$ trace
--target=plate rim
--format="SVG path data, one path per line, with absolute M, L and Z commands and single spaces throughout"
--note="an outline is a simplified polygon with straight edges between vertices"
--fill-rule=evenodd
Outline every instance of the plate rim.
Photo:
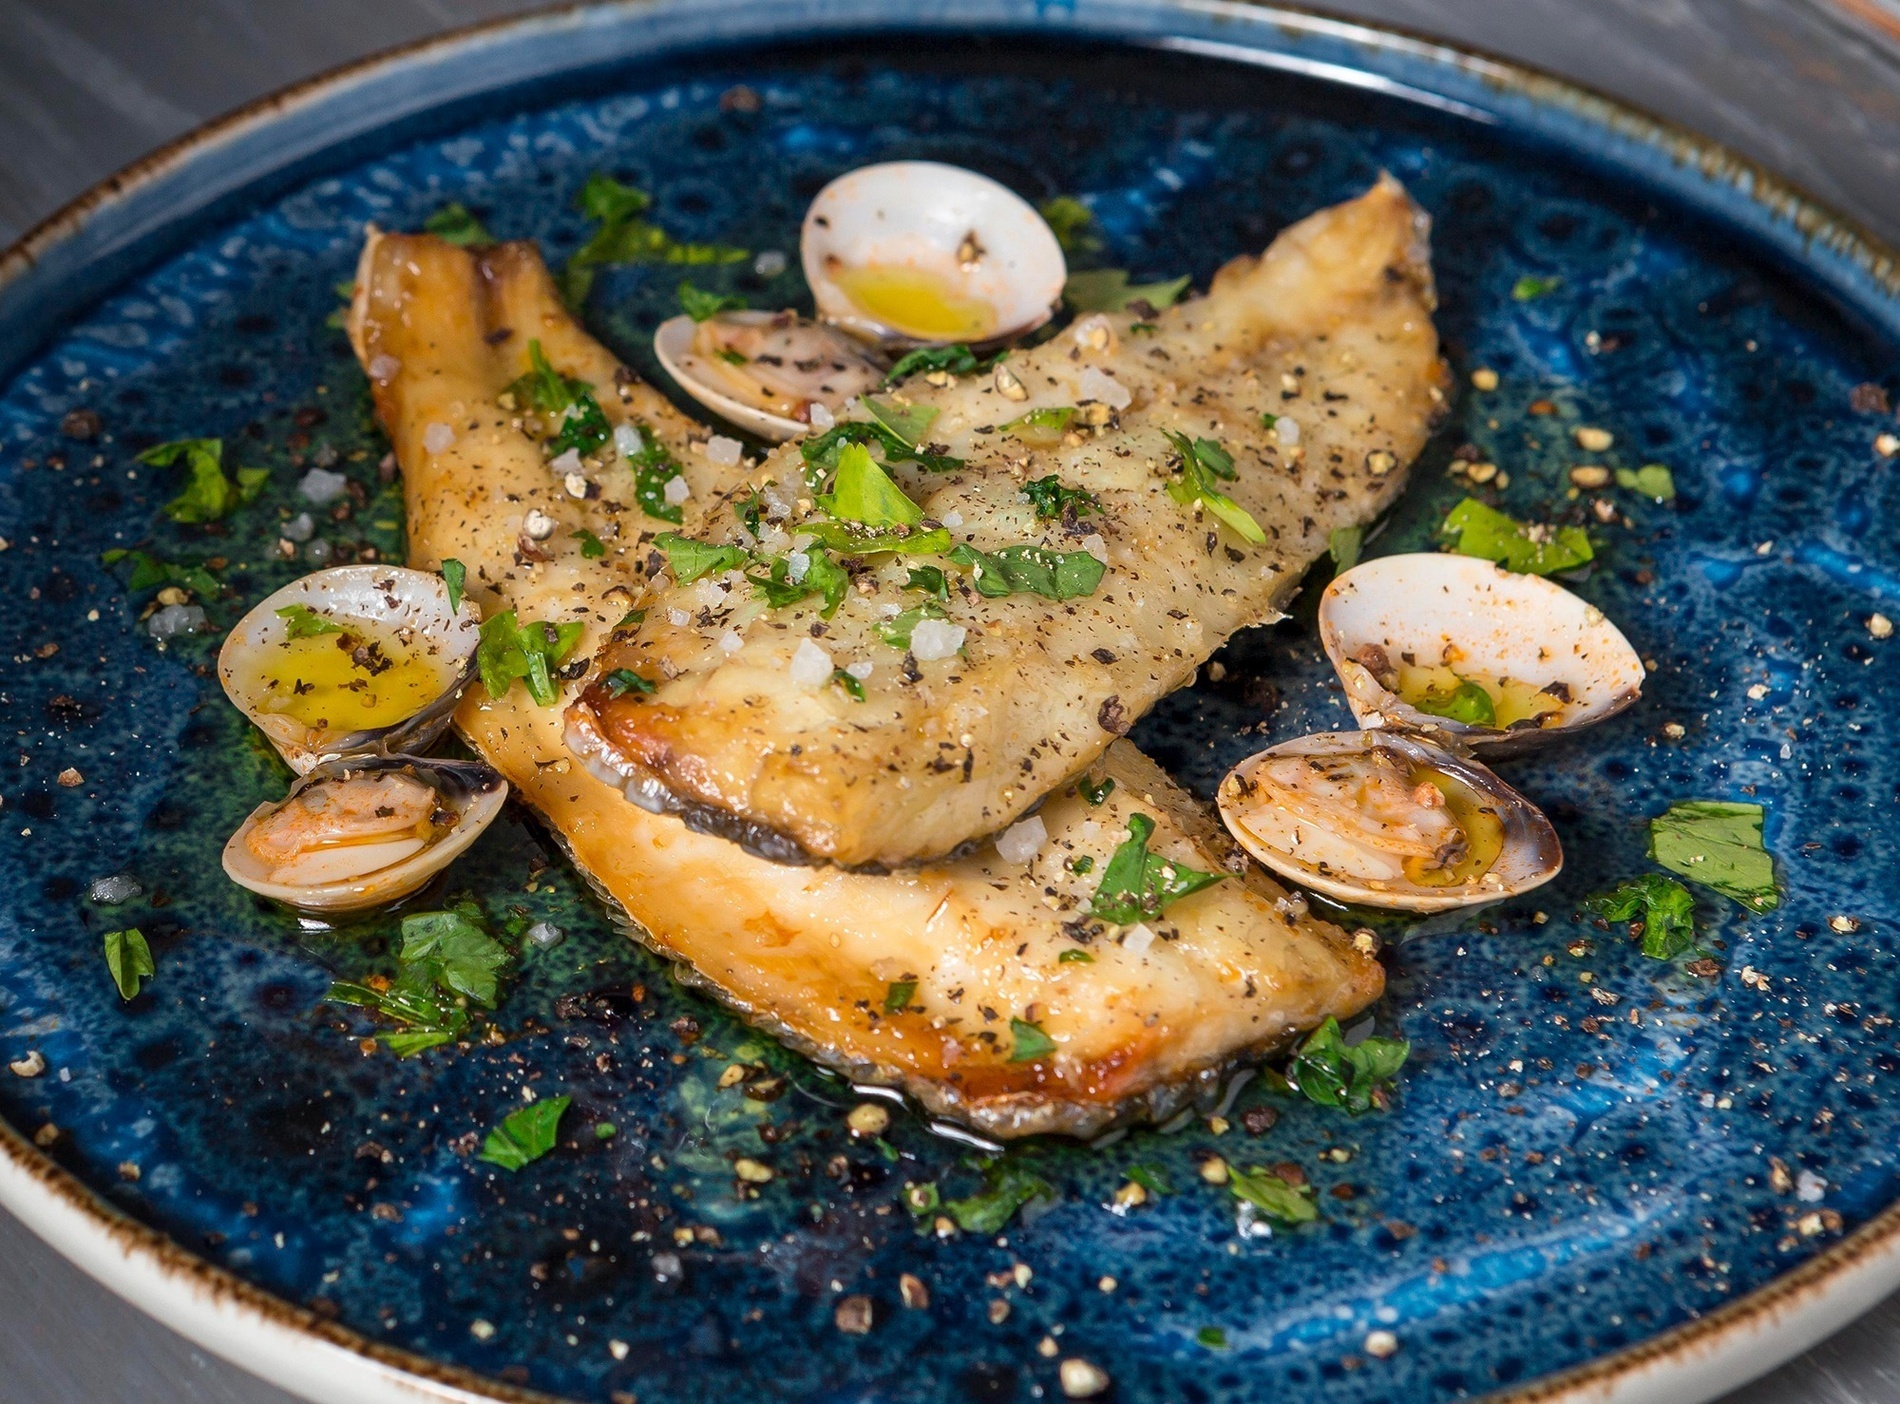
M 395 1404 L 432 1400 L 460 1404 L 560 1404 L 559 1398 L 402 1348 L 387 1346 L 253 1284 L 118 1209 L 6 1121 L 0 1119 L 0 1204 L 70 1262 L 132 1305 L 219 1357 L 304 1397 Z M 1261 64 L 1336 82 L 1366 77 L 1345 65 L 1295 61 L 1252 45 L 1142 35 L 1116 23 L 1123 16 L 1235 19 L 1271 26 L 1289 37 L 1340 40 L 1372 53 L 1401 54 L 1474 76 L 1506 97 L 1557 108 L 1609 140 L 1651 149 L 1713 190 L 1725 186 L 1761 206 L 1768 220 L 1799 236 L 1812 277 L 1816 251 L 1838 258 L 1847 274 L 1892 302 L 1889 332 L 1900 336 L 1900 250 L 1774 170 L 1678 123 L 1541 68 L 1405 26 L 1345 17 L 1274 0 L 1071 0 L 1057 9 L 1094 24 L 1064 30 L 1041 4 L 1025 10 L 1017 26 L 1063 37 L 1142 43 Z M 1900 1198 L 1852 1233 L 1735 1301 L 1642 1340 L 1555 1373 L 1484 1394 L 1492 1404 L 1700 1404 L 1764 1374 L 1832 1335 L 1900 1289 Z M 701 47 L 720 44 L 719 20 L 743 0 L 574 0 L 453 28 L 371 53 L 284 86 L 189 130 L 99 181 L 29 228 L 0 254 L 0 313 L 38 274 L 58 285 L 65 273 L 46 266 L 108 214 L 251 132 L 266 131 L 320 98 L 407 67 L 600 19 L 632 26 L 667 11 L 701 15 Z M 45 316 L 50 325 L 0 371 L 8 379 L 72 313 L 70 308 Z M 152 241 L 158 230 L 146 227 L 92 253 L 78 268 Z M 235 199 L 274 172 L 266 164 L 221 193 Z M 831 32 L 872 32 L 848 3 Z M 214 202 L 202 199 L 177 217 L 187 227 L 202 222 Z M 942 27 L 960 4 L 946 0 L 921 27 Z M 1574 153 L 1618 167 L 1615 151 Z M 486 89 L 506 89 L 515 81 L 497 74 Z M 653 50 L 633 43 L 621 60 Z M 1402 96 L 1420 96 L 1401 84 L 1385 83 Z

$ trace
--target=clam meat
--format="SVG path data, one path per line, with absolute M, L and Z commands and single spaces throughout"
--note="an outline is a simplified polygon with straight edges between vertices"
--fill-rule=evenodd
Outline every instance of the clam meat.
M 936 162 L 900 161 L 862 167 L 832 180 L 810 205 L 801 234 L 801 260 L 820 318 L 873 341 L 901 345 L 995 342 L 1030 331 L 1048 320 L 1066 282 L 1066 263 L 1054 234 L 1035 209 L 1006 186 L 969 170 Z
M 1362 727 L 1398 729 L 1451 740 L 1475 752 L 1506 755 L 1613 716 L 1638 699 L 1645 673 L 1641 659 L 1622 633 L 1596 608 L 1549 579 L 1506 571 L 1489 561 L 1455 554 L 1419 553 L 1383 557 L 1360 564 L 1336 578 L 1322 596 L 1318 617 L 1321 642 L 1342 680 L 1353 715 Z
M 229 699 L 267 736 L 294 770 L 306 774 L 328 759 L 361 754 L 422 751 L 441 734 L 475 669 L 480 616 L 467 599 L 451 610 L 445 582 L 434 574 L 385 565 L 358 565 L 321 571 L 300 579 L 267 597 L 236 625 L 221 648 L 217 669 Z
M 233 881 L 250 890 L 301 909 L 319 912 L 349 911 L 387 904 L 420 889 L 468 848 L 499 812 L 509 789 L 500 775 L 483 764 L 398 756 L 335 760 L 312 771 L 281 801 L 260 806 L 245 821 L 224 847 L 223 866 Z
M 654 350 L 662 365 L 693 398 L 740 427 L 765 438 L 782 441 L 821 428 L 853 398 L 876 389 L 882 383 L 886 364 L 862 343 L 838 328 L 788 312 L 741 311 L 720 312 L 697 322 L 684 315 L 665 321 L 655 333 Z
M 1378 730 L 1314 734 L 1289 741 L 1253 756 L 1228 774 L 1217 793 L 1220 812 L 1233 837 L 1259 861 L 1284 877 L 1336 899 L 1368 906 L 1430 912 L 1491 902 L 1538 887 L 1561 871 L 1562 851 L 1554 830 L 1539 810 L 1484 766 L 1415 736 Z

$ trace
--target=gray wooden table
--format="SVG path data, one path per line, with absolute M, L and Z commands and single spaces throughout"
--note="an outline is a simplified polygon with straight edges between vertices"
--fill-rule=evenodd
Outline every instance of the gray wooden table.
M 1712 135 L 1779 170 L 1896 243 L 1900 236 L 1900 0 L 1323 0 L 1323 7 L 1471 43 L 1564 74 Z M 531 8 L 511 0 L 0 0 L 0 244 L 10 240 L 92 183 L 162 142 L 261 94 L 360 55 L 454 26 Z M 291 1397 L 200 1351 L 84 1277 L 0 1212 L 0 1403 L 288 1404 Z M 1885 1404 L 1900 1400 L 1900 1303 L 1896 1298 L 1726 1404 Z

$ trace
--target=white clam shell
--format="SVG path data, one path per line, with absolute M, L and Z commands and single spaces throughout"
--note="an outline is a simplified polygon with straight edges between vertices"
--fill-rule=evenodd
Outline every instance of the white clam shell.
M 1547 578 L 1510 572 L 1482 559 L 1444 552 L 1386 556 L 1362 563 L 1336 578 L 1323 594 L 1317 615 L 1321 642 L 1344 685 L 1349 706 L 1360 726 L 1394 728 L 1451 739 L 1475 752 L 1496 756 L 1527 749 L 1616 714 L 1638 699 L 1645 673 L 1640 657 L 1621 632 L 1596 608 Z M 1356 657 L 1370 645 L 1395 662 L 1406 656 L 1423 667 L 1447 662 L 1463 677 L 1491 680 L 1508 677 L 1533 685 L 1565 684 L 1571 699 L 1553 725 L 1499 730 L 1422 713 L 1385 689 Z
M 284 799 L 258 806 L 231 837 L 222 854 L 223 869 L 234 882 L 261 895 L 306 911 L 331 913 L 360 910 L 392 903 L 422 888 L 472 844 L 500 812 L 509 790 L 504 778 L 484 764 L 404 756 L 376 756 L 327 762 L 298 782 Z M 332 850 L 336 860 L 333 871 L 322 872 L 320 860 L 300 872 L 301 881 L 286 881 L 246 843 L 257 824 L 319 786 L 386 771 L 408 771 L 432 786 L 443 803 L 456 811 L 459 821 L 443 838 L 417 851 L 413 843 L 366 844 Z
M 801 260 L 820 318 L 879 341 L 934 345 L 954 340 L 995 341 L 1031 330 L 1049 318 L 1066 282 L 1066 262 L 1052 231 L 1032 206 L 1000 183 L 963 168 L 928 161 L 901 161 L 861 167 L 835 179 L 820 192 L 807 212 L 801 235 Z M 993 310 L 993 324 L 979 337 L 945 337 L 925 329 L 896 325 L 861 307 L 835 279 L 841 270 L 901 266 L 932 274 L 961 294 L 986 303 Z M 981 255 L 967 264 L 959 257 L 972 238 Z
M 459 696 L 473 676 L 481 615 L 467 598 L 451 613 L 445 581 L 433 574 L 390 565 L 370 564 L 327 569 L 302 577 L 265 598 L 239 621 L 220 648 L 218 676 L 230 700 L 267 736 L 293 770 L 305 775 L 327 760 L 342 756 L 382 752 L 425 750 L 447 726 Z M 269 650 L 282 646 L 290 626 L 275 611 L 298 603 L 338 621 L 357 619 L 416 631 L 419 647 L 437 651 L 443 659 L 443 674 L 454 678 L 434 702 L 390 727 L 342 735 L 312 731 L 291 716 L 265 710 L 260 667 Z
M 811 425 L 798 419 L 776 413 L 738 398 L 731 392 L 729 370 L 736 369 L 711 365 L 694 350 L 698 326 L 690 316 L 681 315 L 663 322 L 654 334 L 654 351 L 663 368 L 692 398 L 737 426 L 764 439 L 780 442 L 811 433 Z M 718 314 L 723 319 L 768 324 L 780 315 L 764 311 L 737 311 Z M 838 415 L 855 391 L 833 397 L 812 397 Z M 879 368 L 884 362 L 871 360 L 868 349 L 856 343 L 840 350 Z M 845 334 L 825 325 L 806 322 L 803 326 L 842 342 L 852 341 Z
M 1263 865 L 1302 886 L 1347 903 L 1420 912 L 1435 912 L 1490 903 L 1533 889 L 1559 874 L 1563 863 L 1562 847 L 1552 826 L 1540 810 L 1483 765 L 1416 737 L 1396 731 L 1314 733 L 1277 745 L 1246 759 L 1223 779 L 1216 798 L 1223 821 L 1235 840 Z M 1350 853 L 1338 840 L 1344 826 L 1310 826 L 1281 812 L 1268 812 L 1250 777 L 1264 761 L 1284 757 L 1345 758 L 1366 755 L 1381 750 L 1409 767 L 1427 766 L 1449 775 L 1483 796 L 1502 824 L 1502 848 L 1490 867 L 1471 882 L 1455 885 L 1421 885 L 1402 876 L 1372 879 L 1354 871 Z

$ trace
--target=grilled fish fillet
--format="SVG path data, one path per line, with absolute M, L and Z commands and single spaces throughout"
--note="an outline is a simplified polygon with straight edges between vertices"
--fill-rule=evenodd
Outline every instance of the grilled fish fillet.
M 600 671 L 627 668 L 659 685 L 651 694 L 584 693 L 572 741 L 619 774 L 642 804 L 681 813 L 777 858 L 888 867 L 944 854 L 1010 823 L 1089 764 L 1159 698 L 1181 686 L 1234 630 L 1272 620 L 1335 529 L 1367 522 L 1394 499 L 1444 402 L 1424 216 L 1389 177 L 1359 198 L 1315 214 L 1285 231 L 1261 257 L 1236 259 L 1217 274 L 1209 294 L 1155 316 L 1093 316 L 988 374 L 910 378 L 900 391 L 913 410 L 933 411 L 927 445 L 964 461 L 954 472 L 891 464 L 892 477 L 951 538 L 991 554 L 1025 543 L 1104 559 L 1108 572 L 1086 597 L 1058 599 L 1027 591 L 987 598 L 969 572 L 951 568 L 947 623 L 965 629 L 959 654 L 927 661 L 882 637 L 892 617 L 929 599 L 907 583 L 912 565 L 946 566 L 941 554 L 879 557 L 828 619 L 822 598 L 769 609 L 739 572 L 659 591 L 640 630 L 611 644 Z M 1213 440 L 1233 458 L 1234 477 L 1214 483 L 1255 519 L 1259 542 L 1168 493 L 1168 467 L 1180 459 L 1168 431 Z M 793 653 L 815 634 L 836 666 L 871 666 L 858 704 L 819 681 L 794 682 Z M 1041 520 L 1023 486 L 1047 478 L 1094 495 L 1098 508 Z M 705 519 L 701 539 L 751 545 L 757 504 L 738 496 Z M 774 453 L 752 480 L 804 485 L 798 444 Z M 810 498 L 777 523 L 763 521 L 795 539 L 812 518 Z
M 598 889 L 627 916 L 632 935 L 688 968 L 691 979 L 788 1043 L 857 1080 L 901 1087 L 930 1110 L 1003 1138 L 1048 1131 L 1090 1135 L 1120 1118 L 1163 1117 L 1214 1082 L 1229 1062 L 1277 1047 L 1330 1015 L 1348 1017 L 1382 992 L 1382 968 L 1336 927 L 1308 916 L 1270 879 L 1247 867 L 1204 811 L 1125 741 L 1110 747 L 1093 774 L 1117 783 L 1099 806 L 1072 790 L 1052 798 L 1039 815 L 1049 837 L 1035 856 L 1010 863 L 988 845 L 961 860 L 878 875 L 770 862 L 671 817 L 641 810 L 575 760 L 564 741 L 562 706 L 538 707 L 519 684 L 498 700 L 476 686 L 457 713 L 457 729 L 542 815 Z M 426 236 L 371 236 L 361 262 L 350 330 L 404 473 L 411 564 L 432 570 L 452 556 L 468 567 L 471 595 L 487 613 L 514 608 L 521 620 L 578 621 L 586 627 L 576 658 L 603 644 L 644 584 L 642 545 L 623 467 L 599 469 L 600 496 L 576 499 L 497 395 L 529 366 L 525 344 L 535 338 L 559 372 L 593 383 L 614 423 L 635 423 L 674 452 L 692 489 L 681 526 L 690 532 L 745 475 L 741 465 L 720 469 L 690 444 L 706 436 L 627 374 L 568 318 L 532 245 L 504 245 L 475 254 Z M 1233 875 L 1168 907 L 1154 923 L 1125 932 L 1084 917 L 1096 880 L 1136 813 L 1154 820 L 1153 852 L 1182 865 Z M 531 511 L 554 518 L 554 530 L 523 553 L 523 523 Z M 607 548 L 590 558 L 584 529 Z

